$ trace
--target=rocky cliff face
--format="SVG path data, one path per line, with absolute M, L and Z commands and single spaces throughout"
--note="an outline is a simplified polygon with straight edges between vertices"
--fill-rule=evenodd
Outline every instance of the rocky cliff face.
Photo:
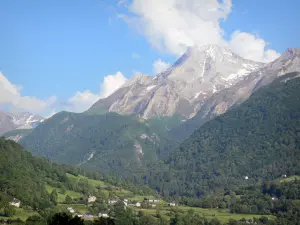
M 211 96 L 202 106 L 198 112 L 195 117 L 187 121 L 170 132 L 178 138 L 183 138 L 191 134 L 195 130 L 201 126 L 202 124 L 218 115 L 222 114 L 226 111 L 233 106 L 241 103 L 250 97 L 251 94 L 260 88 L 270 83 L 280 76 L 290 73 L 296 72 L 300 72 L 300 49 L 293 48 L 295 49 L 289 49 L 273 62 L 269 63 L 257 70 L 253 72 L 237 83 L 229 88 L 223 90 Z
M 146 119 L 156 116 L 171 116 L 175 114 L 179 114 L 187 119 L 192 118 L 212 95 L 231 87 L 246 77 L 252 72 L 263 66 L 263 64 L 244 59 L 238 56 L 229 50 L 215 45 L 210 45 L 201 47 L 196 46 L 189 48 L 185 54 L 172 66 L 164 72 L 153 77 L 145 75 L 136 75 L 110 96 L 106 99 L 102 99 L 93 105 L 89 111 L 93 112 L 104 111 L 117 112 L 121 114 L 137 114 Z
M 233 105 L 240 103 L 249 98 L 251 94 L 260 88 L 270 83 L 280 76 L 290 73 L 295 72 L 300 72 L 300 49 L 293 48 L 295 49 L 289 49 L 280 57 L 274 61 L 249 74 L 246 78 L 237 83 L 230 88 L 224 90 L 212 96 L 206 103 L 201 110 L 203 117 L 208 117 L 210 118 L 223 113 L 229 109 Z

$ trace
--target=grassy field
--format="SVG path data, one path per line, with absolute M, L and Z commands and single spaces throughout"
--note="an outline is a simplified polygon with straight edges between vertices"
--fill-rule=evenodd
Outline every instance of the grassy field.
M 67 176 L 70 180 L 75 181 L 77 181 L 81 179 L 87 179 L 89 184 L 94 185 L 96 187 L 107 188 L 108 184 L 107 186 L 103 181 L 97 180 L 93 180 L 83 176 L 79 175 L 80 176 L 75 176 L 71 174 L 67 174 Z
M 168 207 L 164 207 L 160 209 L 160 212 L 163 217 L 168 218 L 172 215 L 172 210 L 177 210 L 180 212 L 185 213 L 190 210 L 192 210 L 196 213 L 208 219 L 218 218 L 221 222 L 228 222 L 230 218 L 231 219 L 239 220 L 243 218 L 248 219 L 258 218 L 262 216 L 261 215 L 251 214 L 233 214 L 228 211 L 229 210 L 223 209 L 208 209 L 191 207 L 183 206 L 179 206 L 181 207 L 176 207 L 172 209 Z M 148 214 L 152 215 L 156 215 L 156 209 L 142 209 L 142 211 Z M 274 219 L 276 217 L 268 215 L 270 216 L 266 216 L 270 219 Z
M 67 195 L 68 195 L 73 199 L 77 199 L 83 197 L 83 195 L 77 192 L 72 191 L 68 190 L 66 190 L 64 194 L 62 194 L 60 189 L 58 188 L 53 187 L 49 185 L 44 186 L 49 194 L 50 194 L 55 188 L 58 194 L 58 196 L 57 200 L 59 204 L 60 203 L 64 202 Z
M 38 213 L 34 211 L 30 210 L 25 210 L 21 208 L 16 208 L 16 215 L 12 217 L 8 217 L 2 216 L 1 215 L 3 215 L 2 209 L 1 211 L 0 209 L 0 219 L 8 220 L 6 219 L 15 219 L 19 218 L 24 221 L 26 221 L 28 217 L 34 215 L 38 215 Z
M 292 176 L 285 178 L 280 179 L 280 183 L 285 182 L 290 182 L 296 180 L 294 179 L 300 180 L 300 176 L 295 175 L 293 176 Z
M 145 199 L 143 198 L 156 198 L 153 196 L 146 196 L 136 195 L 129 191 L 125 189 L 119 188 L 115 186 L 107 184 L 102 181 L 90 179 L 86 177 L 82 176 L 76 176 L 69 174 L 67 174 L 68 178 L 73 181 L 77 181 L 80 179 L 87 179 L 89 184 L 93 185 L 94 187 L 101 188 L 102 190 L 102 192 L 106 193 L 106 194 L 108 198 L 109 191 L 117 197 L 122 198 L 126 198 L 130 200 L 137 201 L 141 201 Z
M 82 204 L 58 204 L 56 207 L 59 209 L 66 210 L 68 206 L 69 207 L 72 207 L 76 212 L 80 212 L 80 213 L 84 214 L 88 212 L 88 207 L 86 205 Z

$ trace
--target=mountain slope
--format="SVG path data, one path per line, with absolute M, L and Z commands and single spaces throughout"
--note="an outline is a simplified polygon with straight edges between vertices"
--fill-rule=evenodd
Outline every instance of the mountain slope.
M 241 103 L 246 100 L 249 96 L 260 88 L 270 83 L 275 79 L 283 74 L 300 71 L 300 49 L 293 48 L 295 49 L 289 49 L 276 60 L 262 67 L 258 70 L 253 72 L 243 79 L 236 84 L 229 88 L 223 90 L 211 96 L 203 105 L 195 116 L 170 132 L 173 137 L 181 139 L 188 137 L 194 131 L 207 121 L 225 112 L 233 106 Z
M 170 193 L 183 193 L 187 195 L 192 195 L 210 192 L 219 188 L 232 188 L 236 185 L 249 183 L 253 183 L 262 179 L 274 179 L 284 174 L 299 174 L 300 172 L 300 100 L 300 73 L 292 73 L 277 79 L 269 85 L 262 88 L 253 94 L 250 98 L 240 105 L 230 110 L 224 114 L 206 123 L 191 136 L 182 143 L 178 152 L 174 153 L 167 162 L 175 172 L 174 178 L 170 178 L 173 183 L 176 178 L 176 185 L 173 184 L 167 187 Z M 245 179 L 246 175 L 249 179 Z
M 97 113 L 98 112 L 117 112 L 121 114 L 137 114 L 147 119 L 157 116 L 171 116 L 178 114 L 186 118 L 192 118 L 205 102 L 211 95 L 231 86 L 235 84 L 246 76 L 251 72 L 262 66 L 263 64 L 244 59 L 236 55 L 229 50 L 215 45 L 210 45 L 201 47 L 196 46 L 189 48 L 185 54 L 172 66 L 164 72 L 154 77 L 143 75 L 136 75 L 109 97 L 98 101 L 90 108 L 89 112 Z
M 12 140 L 16 142 L 18 142 L 32 131 L 34 129 L 14 129 L 16 130 L 9 131 L 3 134 L 2 133 L 2 137 L 6 138 L 7 139 Z
M 154 132 L 154 126 L 139 118 L 132 116 L 124 116 L 114 113 L 99 115 L 77 114 L 75 113 L 61 112 L 47 120 L 22 139 L 19 141 L 23 146 L 34 154 L 44 156 L 49 159 L 62 163 L 74 165 L 79 165 L 90 170 L 117 175 L 126 176 L 132 175 L 131 170 L 145 169 L 150 162 L 157 162 L 159 158 L 167 154 L 168 150 L 172 150 L 172 146 L 164 136 L 160 133 L 158 134 Z
M 17 129 L 31 129 L 35 127 L 39 124 L 45 120 L 40 116 L 35 114 L 22 112 L 23 113 L 12 113 L 1 111 L 0 112 L 0 135 L 5 133 L 6 132 L 11 131 Z
M 66 171 L 61 167 L 51 163 L 44 159 L 36 158 L 32 156 L 29 152 L 25 152 L 20 145 L 12 141 L 0 138 L 0 203 L 7 198 L 11 200 L 14 197 L 21 200 L 23 205 L 29 205 L 35 208 L 41 209 L 47 206 L 51 206 L 50 197 L 44 186 L 48 178 L 54 181 L 60 181 L 64 180 Z

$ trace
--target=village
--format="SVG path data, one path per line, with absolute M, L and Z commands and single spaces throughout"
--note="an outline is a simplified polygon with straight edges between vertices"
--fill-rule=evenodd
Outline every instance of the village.
M 160 199 L 150 199 L 146 198 L 142 201 L 135 201 L 126 199 L 116 198 L 109 198 L 107 202 L 109 206 L 113 206 L 117 204 L 123 205 L 125 209 L 126 208 L 129 207 L 137 209 L 146 209 L 150 208 L 154 209 L 158 207 L 159 205 L 166 204 Z M 99 212 L 97 216 L 92 214 L 93 213 L 87 212 L 83 215 L 82 213 L 76 211 L 72 206 L 68 206 L 67 209 L 70 213 L 76 216 L 87 219 L 99 218 L 103 217 L 104 218 L 108 218 L 109 216 L 110 209 L 103 211 Z M 94 196 L 89 196 L 87 201 L 88 205 L 90 205 L 96 202 L 98 197 Z M 166 205 L 170 207 L 175 207 L 177 204 L 175 202 L 171 202 Z
M 79 217 L 85 220 L 94 220 L 100 218 L 114 218 L 113 211 L 115 206 L 122 206 L 126 209 L 128 208 L 133 210 L 136 212 L 141 212 L 155 216 L 159 211 L 166 219 L 176 211 L 187 212 L 188 210 L 192 210 L 200 214 L 209 218 L 213 218 L 217 216 L 221 217 L 225 220 L 232 218 L 238 219 L 242 216 L 250 219 L 257 215 L 251 214 L 232 214 L 226 209 L 217 207 L 211 208 L 203 208 L 194 206 L 190 207 L 174 201 L 161 198 L 159 195 L 140 195 L 125 189 L 116 186 L 110 185 L 102 181 L 89 179 L 86 177 L 67 174 L 68 177 L 74 182 L 78 182 L 82 179 L 86 179 L 91 189 L 94 194 L 85 194 L 81 192 L 77 192 L 70 190 L 66 190 L 46 184 L 46 189 L 50 196 L 53 192 L 57 192 L 56 204 L 54 208 L 61 212 L 67 212 L 73 216 Z M 14 217 L 17 218 L 21 217 L 25 220 L 28 216 L 37 214 L 32 210 L 27 210 L 19 199 L 14 198 L 8 203 L 15 208 L 17 213 Z M 298 177 L 289 177 L 285 174 L 278 178 L 278 181 L 295 179 Z M 269 196 L 271 201 L 278 201 L 278 198 L 273 196 Z M 250 180 L 249 176 L 245 176 L 241 179 Z M 70 201 L 67 201 L 68 197 Z
M 67 211 L 74 216 L 89 220 L 89 219 L 104 218 L 108 218 L 110 213 L 110 208 L 115 205 L 120 204 L 118 205 L 123 205 L 125 209 L 128 207 L 135 209 L 155 209 L 160 206 L 165 205 L 169 207 L 174 207 L 178 205 L 174 202 L 170 202 L 166 204 L 162 199 L 148 198 L 144 198 L 144 200 L 143 201 L 139 201 L 131 200 L 124 198 L 110 198 L 105 202 L 109 206 L 107 210 L 103 210 L 97 213 L 98 214 L 93 213 L 86 211 L 88 212 L 83 213 L 78 210 L 77 211 L 73 205 L 74 204 L 60 204 L 60 206 L 64 206 L 63 209 Z M 86 203 L 86 207 L 91 206 L 98 200 L 96 196 L 88 196 Z M 13 198 L 13 199 L 9 204 L 14 207 L 19 208 L 21 207 L 21 201 L 15 198 Z

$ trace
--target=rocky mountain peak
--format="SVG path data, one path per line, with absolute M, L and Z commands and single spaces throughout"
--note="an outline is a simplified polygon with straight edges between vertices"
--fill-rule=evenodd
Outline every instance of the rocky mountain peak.
M 289 58 L 292 58 L 296 56 L 299 56 L 300 54 L 300 48 L 288 48 L 284 54 L 282 55 L 287 57 Z
M 134 84 L 140 83 L 138 84 L 146 85 L 150 83 L 153 79 L 154 78 L 150 76 L 145 74 L 136 74 L 134 75 L 130 78 L 130 79 L 126 81 L 124 85 L 121 87 L 125 87 L 132 86 Z
M 92 106 L 91 110 L 96 111 L 97 107 L 103 110 L 117 112 L 123 114 L 135 114 L 140 115 L 146 119 L 156 116 L 171 116 L 175 114 L 179 114 L 187 118 L 193 117 L 196 113 L 210 96 L 224 89 L 231 87 L 244 78 L 250 73 L 264 65 L 264 64 L 241 58 L 228 49 L 220 46 L 214 45 L 196 46 L 188 48 L 186 52 L 170 67 L 165 71 L 153 77 L 143 74 L 135 75 L 129 80 L 118 90 L 113 95 L 101 100 Z

